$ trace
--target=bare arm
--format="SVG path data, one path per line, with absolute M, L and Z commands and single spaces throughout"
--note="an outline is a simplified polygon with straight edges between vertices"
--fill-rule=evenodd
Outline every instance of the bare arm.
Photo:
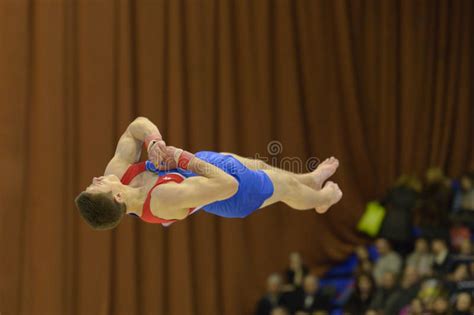
M 236 179 L 219 168 L 196 157 L 193 157 L 186 168 L 199 176 L 188 178 L 179 184 L 174 183 L 158 186 L 152 193 L 152 202 L 151 207 L 153 214 L 164 219 L 181 219 L 187 215 L 187 209 L 205 205 L 217 201 L 229 198 L 237 192 L 238 188 L 238 183 Z
M 161 135 L 157 127 L 148 119 L 144 117 L 138 117 L 130 124 L 120 138 L 118 142 L 114 156 L 108 164 L 104 174 L 116 173 L 117 164 L 121 169 L 124 164 L 132 164 L 137 162 L 140 156 L 143 143 L 147 137 L 152 137 L 161 138 Z

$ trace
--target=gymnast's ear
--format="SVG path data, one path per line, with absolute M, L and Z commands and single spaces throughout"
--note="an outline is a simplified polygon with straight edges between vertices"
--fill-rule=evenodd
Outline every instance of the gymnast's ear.
M 116 193 L 114 196 L 114 200 L 119 203 L 120 203 L 124 202 L 123 197 L 124 196 L 120 193 Z

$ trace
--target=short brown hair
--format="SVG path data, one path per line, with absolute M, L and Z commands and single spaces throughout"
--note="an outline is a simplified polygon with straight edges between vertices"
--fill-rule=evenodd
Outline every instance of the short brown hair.
M 83 191 L 75 198 L 75 203 L 82 217 L 93 229 L 100 230 L 112 229 L 117 226 L 126 212 L 126 205 L 123 203 L 118 203 L 113 197 L 111 193 L 99 193 L 93 194 Z

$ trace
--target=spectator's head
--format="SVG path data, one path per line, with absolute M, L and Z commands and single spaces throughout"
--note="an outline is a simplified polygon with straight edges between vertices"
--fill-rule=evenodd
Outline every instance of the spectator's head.
M 365 260 L 361 262 L 359 266 L 358 272 L 371 273 L 372 273 L 373 265 L 373 263 L 369 260 Z
M 403 174 L 397 179 L 395 183 L 395 187 L 406 187 L 416 191 L 419 192 L 421 191 L 422 185 L 420 181 L 416 176 L 405 174 Z
M 270 294 L 277 294 L 281 292 L 281 287 L 282 281 L 280 275 L 275 273 L 276 274 L 271 274 L 267 279 L 267 292 Z
M 365 313 L 365 315 L 378 315 L 378 314 L 377 310 L 373 309 L 368 309 Z
M 467 265 L 463 263 L 456 266 L 452 274 L 452 279 L 454 282 L 458 282 L 466 280 L 469 278 L 469 272 L 468 267 Z
M 474 171 L 472 171 L 464 174 L 463 175 L 461 178 L 461 186 L 462 190 L 467 191 L 473 189 L 474 185 L 473 186 L 474 180 Z
M 448 314 L 447 313 L 449 309 L 449 304 L 448 300 L 444 297 L 442 296 L 440 296 L 436 298 L 433 303 L 433 314 L 439 315 L 446 314 Z
M 290 314 L 288 312 L 285 308 L 281 307 L 277 307 L 273 309 L 272 308 L 271 315 L 286 315 Z
M 371 295 L 373 292 L 375 288 L 375 284 L 374 280 L 370 274 L 366 273 L 362 273 L 356 276 L 356 291 L 360 294 L 366 294 Z
M 300 253 L 296 252 L 292 252 L 289 256 L 289 267 L 290 269 L 295 271 L 301 269 L 302 267 L 302 261 Z
M 418 296 L 423 302 L 427 309 L 431 311 L 433 307 L 433 298 L 439 295 L 443 284 L 443 282 L 438 279 L 434 278 L 426 278 L 422 283 L 419 292 Z
M 424 238 L 418 238 L 415 243 L 415 252 L 419 253 L 424 254 L 429 252 L 429 245 L 428 241 Z
M 306 294 L 314 294 L 318 291 L 319 287 L 319 279 L 315 276 L 310 274 L 306 276 L 305 277 L 303 281 L 303 288 Z
M 419 276 L 417 271 L 415 267 L 409 265 L 405 267 L 402 278 L 401 285 L 403 288 L 407 288 L 412 286 L 416 284 L 419 280 Z
M 434 238 L 431 243 L 432 252 L 436 255 L 440 254 L 443 252 L 448 250 L 447 243 L 445 239 L 441 238 Z
M 369 260 L 369 254 L 367 248 L 364 246 L 358 246 L 355 250 L 356 255 L 359 261 L 364 261 Z
M 396 283 L 396 276 L 394 273 L 390 272 L 385 272 L 382 277 L 381 283 L 380 284 L 383 289 L 389 290 L 395 287 Z
M 462 241 L 460 245 L 460 254 L 465 255 L 471 255 L 472 253 L 472 244 L 470 240 L 469 239 L 465 239 L 467 240 Z
M 417 298 L 416 298 L 412 300 L 410 304 L 410 315 L 419 315 L 423 314 L 423 304 L 421 299 Z
M 383 256 L 391 252 L 391 246 L 388 240 L 384 238 L 380 238 L 376 240 L 375 245 L 378 252 L 381 256 Z
M 425 175 L 425 179 L 428 185 L 429 184 L 442 183 L 445 179 L 445 177 L 443 171 L 438 167 L 432 167 L 427 170 Z
M 472 306 L 472 297 L 469 293 L 465 292 L 461 292 L 463 293 L 458 294 L 456 298 L 455 306 L 455 310 L 459 312 L 468 312 L 471 310 Z

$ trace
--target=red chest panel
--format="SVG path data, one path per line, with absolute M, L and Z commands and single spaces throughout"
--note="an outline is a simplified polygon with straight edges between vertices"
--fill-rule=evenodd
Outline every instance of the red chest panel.
M 171 182 L 181 183 L 184 179 L 184 177 L 178 173 L 168 173 L 164 175 L 159 177 L 157 181 L 149 191 L 147 194 L 147 197 L 143 205 L 141 219 L 146 222 L 151 223 L 159 224 L 163 224 L 168 225 L 178 220 L 168 220 L 157 217 L 152 214 L 150 205 L 151 199 L 151 193 L 157 186 Z M 146 162 L 141 162 L 132 165 L 129 167 L 122 177 L 121 182 L 126 185 L 127 185 L 139 174 L 146 171 Z M 194 208 L 189 208 L 189 214 L 193 212 Z
M 150 205 L 151 199 L 151 193 L 157 186 L 171 182 L 181 183 L 184 179 L 180 174 L 176 173 L 169 173 L 163 176 L 160 176 L 155 184 L 150 190 L 147 195 L 147 197 L 143 205 L 142 214 L 141 219 L 146 222 L 151 223 L 171 223 L 177 220 L 167 220 L 157 217 L 152 214 Z M 194 209 L 190 209 L 189 212 L 190 212 Z

